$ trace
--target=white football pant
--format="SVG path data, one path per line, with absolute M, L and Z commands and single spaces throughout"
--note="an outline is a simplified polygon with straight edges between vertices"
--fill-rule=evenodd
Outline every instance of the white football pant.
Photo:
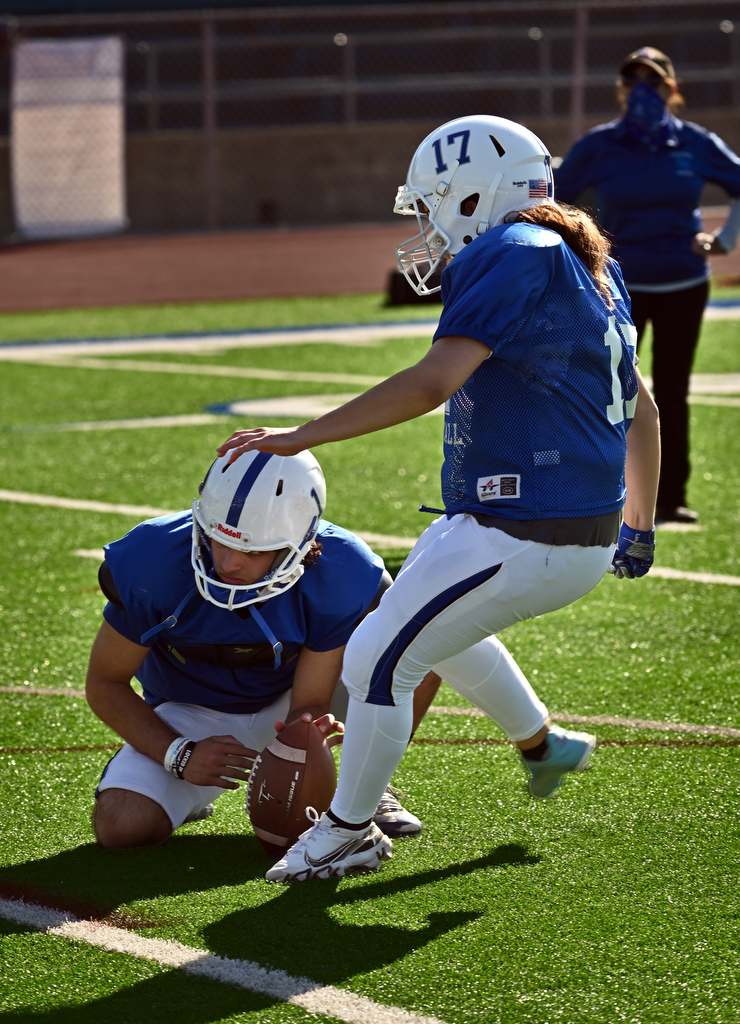
M 498 529 L 483 527 L 471 516 L 462 514 L 434 521 L 417 542 L 392 587 L 383 595 L 378 609 L 365 618 L 350 639 L 344 658 L 343 679 L 350 695 L 338 788 L 332 804 L 333 814 L 345 821 L 358 824 L 372 818 L 381 795 L 405 751 L 411 733 L 413 692 L 429 670 L 436 670 L 455 690 L 494 719 L 515 742 L 535 735 L 547 721 L 547 711 L 504 646 L 492 635 L 515 623 L 566 606 L 590 591 L 604 575 L 612 557 L 613 547 L 554 546 L 513 538 Z
M 192 814 L 197 812 L 220 797 L 227 790 L 214 786 L 199 786 L 178 778 L 165 770 L 162 764 L 150 759 L 126 742 L 105 767 L 95 795 L 107 789 L 118 788 L 145 795 L 161 806 L 170 819 L 174 831 Z M 259 753 L 275 736 L 274 721 L 286 719 L 289 708 L 292 690 L 288 690 L 269 706 L 254 714 L 231 714 L 195 705 L 166 702 L 153 709 L 175 732 L 196 741 L 218 735 L 232 735 L 246 747 Z

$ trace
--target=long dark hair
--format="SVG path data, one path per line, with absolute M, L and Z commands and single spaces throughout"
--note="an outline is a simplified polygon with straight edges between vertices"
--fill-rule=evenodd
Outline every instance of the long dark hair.
M 611 243 L 602 233 L 591 217 L 581 209 L 558 202 L 548 201 L 517 211 L 510 211 L 504 218 L 505 223 L 524 222 L 548 228 L 558 233 L 574 253 L 585 265 L 596 281 L 599 292 L 610 309 L 614 306 L 610 283 L 606 268 L 606 260 L 610 253 Z
M 305 568 L 309 568 L 316 563 L 320 556 L 323 545 L 321 541 L 314 539 L 311 544 L 310 549 L 304 557 L 302 563 Z

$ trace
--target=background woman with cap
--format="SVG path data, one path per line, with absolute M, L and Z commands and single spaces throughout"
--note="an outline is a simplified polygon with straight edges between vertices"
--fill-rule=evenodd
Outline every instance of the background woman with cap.
M 686 507 L 685 488 L 689 473 L 687 396 L 690 372 L 708 292 L 709 267 L 705 257 L 730 252 L 737 245 L 740 223 L 740 160 L 716 135 L 695 124 L 677 119 L 675 113 L 683 104 L 672 63 L 663 52 L 648 46 L 631 53 L 621 65 L 617 92 L 624 109 L 620 119 L 595 127 L 578 141 L 555 174 L 556 199 L 573 204 L 586 188 L 594 188 L 599 222 L 614 241 L 613 255 L 619 260 L 632 302 L 632 318 L 641 339 L 648 319 L 653 324 L 653 388 L 661 419 L 662 465 L 657 502 L 657 519 L 694 523 L 699 516 Z M 716 235 L 706 234 L 697 208 L 705 181 L 724 187 L 732 202 L 727 223 Z

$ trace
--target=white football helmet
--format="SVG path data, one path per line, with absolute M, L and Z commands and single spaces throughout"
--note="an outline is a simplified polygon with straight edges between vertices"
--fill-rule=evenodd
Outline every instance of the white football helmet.
M 193 524 L 191 561 L 198 590 L 204 598 L 217 606 L 231 610 L 262 601 L 285 592 L 299 580 L 305 570 L 301 563 L 316 535 L 326 500 L 326 491 L 323 473 L 316 459 L 308 451 L 288 458 L 254 451 L 243 455 L 230 465 L 229 454 L 213 462 L 200 489 L 200 496 L 192 505 Z M 238 551 L 276 551 L 276 558 L 269 573 L 256 583 L 233 585 L 222 582 L 214 572 L 209 541 L 213 539 Z
M 417 294 L 430 294 L 440 289 L 426 285 L 446 256 L 453 255 L 491 227 L 501 223 L 508 212 L 525 208 L 553 198 L 553 184 L 550 154 L 537 136 L 517 123 L 492 115 L 471 115 L 448 122 L 427 136 L 414 154 L 405 185 L 399 187 L 394 207 L 394 213 L 416 217 L 420 231 L 396 248 L 398 265 Z M 465 204 L 470 199 L 477 201 L 473 212 L 473 203 Z

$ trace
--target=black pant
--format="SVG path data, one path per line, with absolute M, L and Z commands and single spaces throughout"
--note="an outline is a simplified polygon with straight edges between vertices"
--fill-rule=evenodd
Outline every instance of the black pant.
M 638 348 L 648 320 L 653 324 L 653 391 L 660 415 L 662 461 L 657 503 L 662 508 L 673 508 L 686 505 L 685 488 L 690 469 L 687 395 L 692 364 L 708 294 L 708 282 L 686 290 L 667 293 L 652 293 L 630 292 L 632 303 L 632 318 L 638 333 Z

